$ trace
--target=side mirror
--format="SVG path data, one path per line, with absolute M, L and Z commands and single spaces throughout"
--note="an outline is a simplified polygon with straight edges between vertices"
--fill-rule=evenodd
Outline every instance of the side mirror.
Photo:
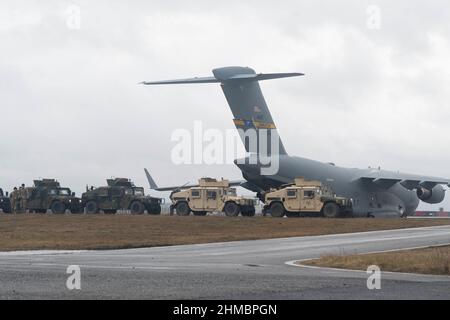
M 75 192 L 72 192 L 72 197 L 75 197 Z
M 9 197 L 9 192 L 6 192 L 6 197 Z

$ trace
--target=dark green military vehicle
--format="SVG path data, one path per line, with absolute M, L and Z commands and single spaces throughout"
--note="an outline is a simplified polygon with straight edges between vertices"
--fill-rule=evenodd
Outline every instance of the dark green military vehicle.
M 21 200 L 20 203 L 21 210 L 38 213 L 46 213 L 48 209 L 55 214 L 64 214 L 68 210 L 72 213 L 81 213 L 81 199 L 77 198 L 73 192 L 68 188 L 61 187 L 59 182 L 54 179 L 43 179 L 41 180 L 34 180 L 34 187 L 25 188 L 26 198 Z
M 82 196 L 82 205 L 85 209 L 86 213 L 90 214 L 94 214 L 98 213 L 102 210 L 106 214 L 115 214 L 119 210 L 130 210 L 132 214 L 142 214 L 146 211 L 150 214 L 154 214 L 156 215 L 161 213 L 161 205 L 162 199 L 149 196 L 146 196 L 142 187 L 136 187 L 129 179 L 123 178 L 117 178 L 115 179 L 108 179 L 107 182 L 108 186 L 96 188 L 91 187 L 91 189 L 86 191 Z
M 10 199 L 8 196 L 8 192 L 4 193 L 2 189 L 0 187 L 0 210 L 4 212 L 5 213 L 11 213 L 11 204 Z

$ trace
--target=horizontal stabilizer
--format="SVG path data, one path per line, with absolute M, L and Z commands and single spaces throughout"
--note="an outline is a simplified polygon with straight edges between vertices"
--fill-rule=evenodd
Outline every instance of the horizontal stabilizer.
M 279 73 L 257 74 L 253 73 L 247 74 L 235 74 L 228 76 L 223 76 L 218 74 L 214 77 L 198 77 L 182 79 L 167 80 L 161 81 L 155 81 L 149 82 L 145 81 L 140 83 L 146 85 L 158 85 L 181 84 L 190 84 L 213 83 L 217 83 L 234 82 L 243 81 L 248 82 L 268 80 L 300 76 L 305 75 L 302 73 Z
M 214 77 L 196 77 L 194 78 L 181 79 L 173 80 L 160 81 L 146 82 L 142 82 L 139 84 L 150 85 L 156 85 L 177 84 L 185 84 L 206 83 L 217 83 L 221 82 Z

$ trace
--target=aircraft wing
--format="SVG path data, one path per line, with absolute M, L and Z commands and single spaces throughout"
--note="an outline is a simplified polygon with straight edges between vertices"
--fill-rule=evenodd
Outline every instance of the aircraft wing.
M 144 169 L 147 179 L 149 183 L 150 189 L 158 191 L 171 191 L 179 189 L 186 189 L 194 187 L 199 187 L 199 184 L 191 184 L 187 183 L 183 185 L 179 186 L 159 187 L 156 184 L 154 180 L 150 174 L 147 169 Z M 229 182 L 230 186 L 239 186 L 243 185 L 246 181 L 242 180 L 234 180 L 236 181 L 231 181 Z
M 357 178 L 356 180 L 361 180 L 373 183 L 385 189 L 389 189 L 396 184 L 399 183 L 405 188 L 409 190 L 416 189 L 422 187 L 428 189 L 432 189 L 437 185 L 445 185 L 450 186 L 450 179 L 440 178 L 436 177 L 422 176 L 392 172 L 380 170 L 373 170 L 362 176 Z

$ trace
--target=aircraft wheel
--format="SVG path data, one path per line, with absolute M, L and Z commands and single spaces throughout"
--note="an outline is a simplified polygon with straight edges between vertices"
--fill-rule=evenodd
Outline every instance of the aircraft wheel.
M 272 203 L 269 210 L 272 217 L 279 218 L 284 217 L 285 213 L 285 209 L 283 204 L 279 202 Z
M 130 208 L 131 214 L 135 214 L 140 215 L 144 213 L 145 211 L 145 207 L 141 202 L 137 201 L 134 201 L 130 206 Z
M 322 210 L 324 216 L 328 218 L 334 218 L 338 217 L 339 213 L 340 210 L 338 205 L 336 203 L 330 202 L 325 204 Z
M 99 213 L 99 210 L 97 202 L 93 201 L 89 201 L 86 205 L 86 213 L 89 214 L 95 214 Z
M 191 210 L 186 202 L 178 202 L 175 208 L 177 215 L 182 216 L 187 216 L 189 215 Z
M 227 202 L 224 207 L 224 212 L 226 216 L 231 217 L 235 217 L 239 215 L 240 211 L 240 207 L 234 202 Z
M 53 214 L 64 214 L 66 210 L 66 208 L 65 204 L 60 201 L 56 201 L 52 203 L 51 208 L 50 208 Z

